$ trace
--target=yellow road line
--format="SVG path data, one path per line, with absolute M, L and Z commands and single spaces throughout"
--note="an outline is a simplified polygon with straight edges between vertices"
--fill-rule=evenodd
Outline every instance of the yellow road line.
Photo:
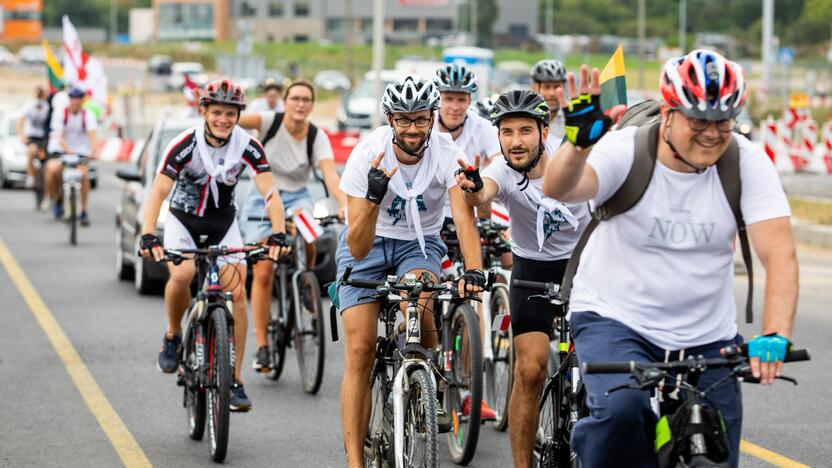
M 57 321 L 23 271 L 4 242 L 0 237 L 0 261 L 51 343 L 88 407 L 95 417 L 122 461 L 128 467 L 148 467 L 152 465 L 138 444 L 106 397 Z
M 775 466 L 783 468 L 809 468 L 808 466 L 769 450 L 752 443 L 745 440 L 741 440 L 740 445 L 740 450 L 744 453 L 767 462 Z

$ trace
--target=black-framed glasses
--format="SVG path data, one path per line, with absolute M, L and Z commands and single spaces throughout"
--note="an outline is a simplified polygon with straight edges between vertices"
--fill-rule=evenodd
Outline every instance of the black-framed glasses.
M 398 117 L 393 119 L 397 126 L 403 128 L 407 128 L 411 126 L 411 124 L 415 124 L 417 128 L 424 128 L 429 126 L 432 120 L 431 118 L 420 117 L 415 119 L 411 119 L 406 117 Z

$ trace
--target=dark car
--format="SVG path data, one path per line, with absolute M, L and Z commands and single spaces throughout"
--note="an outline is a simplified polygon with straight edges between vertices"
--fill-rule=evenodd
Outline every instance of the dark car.
M 170 56 L 164 55 L 154 55 L 149 58 L 148 64 L 148 71 L 153 74 L 160 75 L 170 75 L 172 70 L 172 60 Z

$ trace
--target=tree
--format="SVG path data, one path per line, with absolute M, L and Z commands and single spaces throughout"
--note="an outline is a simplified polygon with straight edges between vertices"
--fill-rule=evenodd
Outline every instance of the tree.
M 491 47 L 493 44 L 493 27 L 498 17 L 499 12 L 499 8 L 496 0 L 473 0 L 478 1 L 477 12 L 477 26 L 478 36 L 476 45 L 484 47 Z

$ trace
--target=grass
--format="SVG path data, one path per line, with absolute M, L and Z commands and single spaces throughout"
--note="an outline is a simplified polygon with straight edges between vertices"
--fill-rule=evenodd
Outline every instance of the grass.
M 816 199 L 806 198 L 794 196 L 790 196 L 789 200 L 793 216 L 798 219 L 816 224 L 827 225 L 832 225 L 832 202 Z

